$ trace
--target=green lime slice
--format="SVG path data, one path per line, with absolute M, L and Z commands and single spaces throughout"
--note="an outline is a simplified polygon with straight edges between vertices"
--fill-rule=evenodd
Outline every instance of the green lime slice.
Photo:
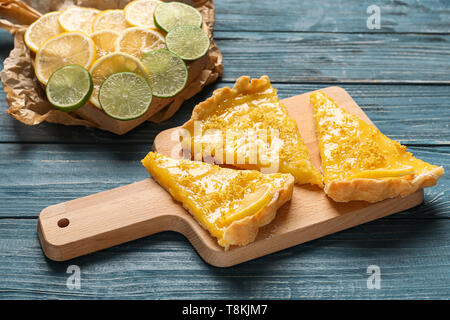
M 188 70 L 184 61 L 176 55 L 165 49 L 157 49 L 159 50 L 154 50 L 147 53 L 142 57 L 142 61 L 149 74 L 148 79 L 154 96 L 164 98 L 172 97 L 174 96 L 183 90 L 187 82 L 188 76 Z
M 78 65 L 67 65 L 55 71 L 50 77 L 46 86 L 46 96 L 50 103 L 57 109 L 68 112 L 73 111 L 83 106 L 87 102 L 91 95 L 93 90 L 93 82 L 90 73 L 84 68 Z
M 193 7 L 183 3 L 177 2 L 171 2 L 167 3 L 162 3 L 157 6 L 154 12 L 154 21 L 157 26 L 167 32 L 175 27 L 183 25 L 189 25 L 199 27 L 201 27 L 202 23 L 202 16 L 198 10 Z
M 152 92 L 151 88 L 145 79 L 141 76 L 131 72 L 121 72 L 113 74 L 106 79 L 102 84 L 99 91 L 99 102 L 104 112 L 111 117 L 118 120 L 132 120 L 140 117 L 146 113 L 152 101 Z
M 166 45 L 169 50 L 185 60 L 194 60 L 199 58 L 206 54 L 209 48 L 210 42 L 208 35 L 204 33 L 202 29 L 198 27 L 185 25 L 176 27 L 167 33 L 166 38 Z

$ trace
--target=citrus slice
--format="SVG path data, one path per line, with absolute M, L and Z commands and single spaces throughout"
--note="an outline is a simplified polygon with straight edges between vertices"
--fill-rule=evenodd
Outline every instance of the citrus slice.
M 205 34 L 201 28 L 193 26 L 179 26 L 169 31 L 166 37 L 166 45 L 168 49 L 179 56 L 185 60 L 194 60 L 199 58 L 206 54 L 209 48 L 210 42 L 208 35 Z
M 144 54 L 152 50 L 161 48 L 165 48 L 165 39 L 160 33 L 153 30 L 137 27 L 133 27 L 125 30 L 119 37 L 116 44 L 116 51 L 123 52 L 131 55 L 135 57 L 140 59 Z
M 99 90 L 102 83 L 111 75 L 115 73 L 122 72 L 132 72 L 136 73 L 145 78 L 147 77 L 147 72 L 144 66 L 141 61 L 134 57 L 124 53 L 117 52 L 104 56 L 96 61 L 91 68 L 90 71 L 93 81 L 94 86 L 93 93 L 89 101 L 96 107 L 101 108 L 98 98 Z
M 98 14 L 95 18 L 93 24 L 93 32 L 99 32 L 97 31 L 107 30 L 119 32 L 119 33 L 126 29 L 129 25 L 125 19 L 123 10 L 117 9 L 112 10 L 106 10 Z
M 37 52 L 35 60 L 35 72 L 38 80 L 44 84 L 46 84 L 51 75 L 60 68 L 67 65 L 76 64 L 88 69 L 96 57 L 96 51 L 95 44 L 91 38 L 83 33 L 79 32 L 66 32 L 53 37 L 46 41 Z
M 247 216 L 255 214 L 260 210 L 266 206 L 273 197 L 270 186 L 266 184 L 267 185 L 262 185 L 257 188 L 254 193 L 250 194 L 244 198 L 238 208 L 234 210 L 229 214 L 222 217 L 221 224 L 225 226 L 229 225 L 233 221 L 239 220 Z
M 100 58 L 108 54 L 115 52 L 117 39 L 119 38 L 119 33 L 109 30 L 101 30 L 103 31 L 98 31 L 91 34 L 91 37 L 94 42 L 96 46 L 97 52 L 97 58 Z
M 161 49 L 148 52 L 143 56 L 142 61 L 149 74 L 149 82 L 154 96 L 165 98 L 174 96 L 184 89 L 188 78 L 188 71 L 185 62 L 179 57 L 165 49 Z
M 162 2 L 157 0 L 135 0 L 126 5 L 124 9 L 125 18 L 130 25 L 138 27 L 149 28 L 155 27 L 154 20 L 153 16 L 155 8 Z
M 38 50 L 46 40 L 63 32 L 64 31 L 60 26 L 58 22 L 58 18 L 60 14 L 59 10 L 45 14 L 29 26 L 25 34 L 24 39 L 26 44 L 33 52 L 37 52 Z
M 46 94 L 49 101 L 55 108 L 67 112 L 76 110 L 85 104 L 91 95 L 93 88 L 93 84 L 92 79 L 88 71 L 83 67 L 76 65 L 68 65 L 59 69 L 52 74 L 46 86 Z
M 151 104 L 152 96 L 152 91 L 145 78 L 131 72 L 122 72 L 113 74 L 106 79 L 101 86 L 99 93 L 99 101 L 104 112 L 111 117 L 122 121 L 135 119 L 140 117 L 145 114 Z
M 177 2 L 170 2 L 168 3 L 162 3 L 157 6 L 154 12 L 154 20 L 156 25 L 160 28 L 167 32 L 175 27 L 182 25 L 189 25 L 199 27 L 201 27 L 202 23 L 202 16 L 198 10 L 193 7 L 183 3 Z
M 89 35 L 93 31 L 92 28 L 93 22 L 97 14 L 99 14 L 100 10 L 92 8 L 78 7 L 71 7 L 61 13 L 58 20 L 60 25 L 64 30 L 69 32 L 74 31 L 79 31 Z
M 377 179 L 384 178 L 391 178 L 404 176 L 408 175 L 413 174 L 415 173 L 414 168 L 413 166 L 406 166 L 406 167 L 395 169 L 375 169 L 362 171 L 352 175 L 346 179 L 349 180 L 359 178 Z

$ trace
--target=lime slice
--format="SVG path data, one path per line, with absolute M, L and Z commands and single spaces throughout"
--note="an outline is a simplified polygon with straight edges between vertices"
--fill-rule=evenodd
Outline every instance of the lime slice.
M 189 25 L 199 27 L 201 27 L 202 23 L 202 16 L 198 10 L 193 7 L 183 3 L 177 2 L 171 2 L 167 3 L 162 3 L 157 6 L 154 12 L 154 19 L 155 25 L 167 32 L 175 27 L 183 25 Z
M 93 82 L 90 74 L 86 69 L 78 65 L 70 65 L 59 68 L 51 75 L 47 83 L 46 90 L 46 94 L 49 101 L 55 108 L 67 112 L 76 110 L 85 104 L 91 96 L 93 89 Z
M 121 72 L 113 74 L 106 79 L 102 84 L 99 91 L 99 101 L 102 108 L 107 115 L 118 120 L 130 120 L 138 118 L 145 114 L 151 104 L 152 98 L 152 91 L 148 83 L 143 77 L 131 72 Z
M 210 42 L 208 35 L 204 33 L 202 29 L 198 27 L 185 25 L 176 27 L 170 31 L 166 36 L 166 45 L 169 50 L 185 60 L 194 60 L 199 58 L 206 54 L 209 48 Z
M 149 74 L 148 79 L 154 96 L 164 98 L 172 97 L 174 96 L 183 90 L 187 82 L 188 76 L 188 71 L 185 62 L 178 56 L 165 49 L 157 49 L 159 50 L 154 50 L 147 53 L 143 56 L 142 61 Z

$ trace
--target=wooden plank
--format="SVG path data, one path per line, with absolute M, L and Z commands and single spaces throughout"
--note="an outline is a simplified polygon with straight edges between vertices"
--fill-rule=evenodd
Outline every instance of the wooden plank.
M 151 148 L 151 144 L 147 145 L 121 145 L 117 146 L 107 145 L 48 145 L 0 144 L 1 155 L 0 166 L 3 176 L 0 180 L 1 197 L 5 200 L 1 207 L 2 216 L 36 216 L 46 206 L 103 191 L 145 179 L 149 175 L 139 162 Z
M 246 1 L 232 0 L 215 1 L 216 13 L 216 30 L 225 31 L 271 31 L 280 32 L 291 31 L 326 32 L 348 32 L 419 33 L 448 33 L 450 29 L 450 5 L 447 1 L 433 0 L 418 1 L 412 0 L 395 1 L 387 0 L 376 1 L 368 0 L 328 0 L 320 1 L 298 0 L 283 0 L 282 5 L 276 4 L 270 0 Z M 367 29 L 367 20 L 371 14 L 367 14 L 367 8 L 375 3 L 380 9 L 381 22 L 380 29 Z
M 450 144 L 450 133 L 448 120 L 450 116 L 450 91 L 448 86 L 442 85 L 369 85 L 345 84 L 341 87 L 347 90 L 382 132 L 404 144 L 433 145 Z M 79 143 L 137 143 L 152 144 L 155 137 L 160 131 L 181 125 L 189 119 L 194 106 L 210 96 L 214 89 L 225 86 L 232 86 L 232 84 L 220 82 L 206 88 L 196 96 L 184 103 L 183 107 L 169 120 L 161 124 L 146 123 L 124 136 L 117 136 L 113 134 L 95 129 L 80 127 L 69 127 L 46 123 L 36 126 L 27 126 L 20 123 L 4 112 L 0 112 L 0 142 Z M 278 90 L 279 98 L 285 98 L 327 86 L 326 84 L 284 84 L 278 83 L 274 85 Z M 0 110 L 5 110 L 7 106 L 4 100 L 4 92 L 0 89 Z
M 294 32 L 284 33 L 258 32 L 241 32 L 237 33 L 221 31 L 214 33 L 217 43 L 224 56 L 224 67 L 223 79 L 227 81 L 233 81 L 242 74 L 244 69 L 246 74 L 253 77 L 267 74 L 272 80 L 277 82 L 344 83 L 348 82 L 377 83 L 450 83 L 449 71 L 450 67 L 450 35 L 380 34 L 323 34 Z
M 275 4 L 270 0 L 255 0 L 251 1 L 229 0 L 215 1 L 215 29 L 219 31 L 260 31 L 283 32 L 289 31 L 326 32 L 334 33 L 339 32 L 351 32 L 414 33 L 448 33 L 450 29 L 450 22 L 448 18 L 450 14 L 450 6 L 448 2 L 441 0 L 404 0 L 400 1 L 384 0 L 377 1 L 367 0 L 324 0 L 320 1 L 300 0 L 283 0 L 282 5 Z M 380 9 L 381 18 L 380 29 L 368 29 L 367 20 L 371 14 L 367 14 L 367 8 L 375 3 Z
M 446 299 L 450 293 L 450 224 L 448 219 L 420 220 L 383 218 L 379 220 L 300 245 L 285 250 L 232 268 L 215 268 L 205 264 L 182 235 L 168 232 L 145 238 L 63 263 L 51 262 L 43 256 L 36 234 L 36 220 L 0 219 L 0 254 L 2 261 L 0 268 L 0 299 L 12 298 L 55 299 L 117 298 L 180 299 L 301 299 L 310 298 L 335 299 Z M 367 290 L 367 268 L 371 265 L 379 266 L 381 274 L 381 289 Z M 71 274 L 66 272 L 70 265 L 79 266 L 81 273 L 81 288 L 70 290 L 65 283 Z
M 145 179 L 149 175 L 139 162 L 151 148 L 151 144 L 146 145 L 134 144 L 63 145 L 57 144 L 46 145 L 34 144 L 0 144 L 0 171 L 2 175 L 0 182 L 0 217 L 37 217 L 40 211 L 47 206 L 111 189 Z M 412 216 L 428 218 L 445 217 L 450 217 L 450 177 L 447 172 L 440 180 L 437 186 L 425 189 L 425 203 L 416 208 L 394 216 L 403 218 Z M 450 167 L 450 147 L 435 147 L 431 148 L 417 147 L 410 147 L 410 151 L 419 158 L 437 165 L 442 165 L 446 169 Z

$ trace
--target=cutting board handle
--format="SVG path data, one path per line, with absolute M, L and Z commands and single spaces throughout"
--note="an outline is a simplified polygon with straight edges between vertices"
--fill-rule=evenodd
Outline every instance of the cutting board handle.
M 186 213 L 182 207 L 172 199 L 167 192 L 151 179 L 147 179 L 142 181 L 107 191 L 70 201 L 47 207 L 40 214 L 38 224 L 38 234 L 44 252 L 51 260 L 62 261 L 156 233 L 169 230 L 179 232 L 190 238 L 195 234 L 191 220 L 186 219 Z

